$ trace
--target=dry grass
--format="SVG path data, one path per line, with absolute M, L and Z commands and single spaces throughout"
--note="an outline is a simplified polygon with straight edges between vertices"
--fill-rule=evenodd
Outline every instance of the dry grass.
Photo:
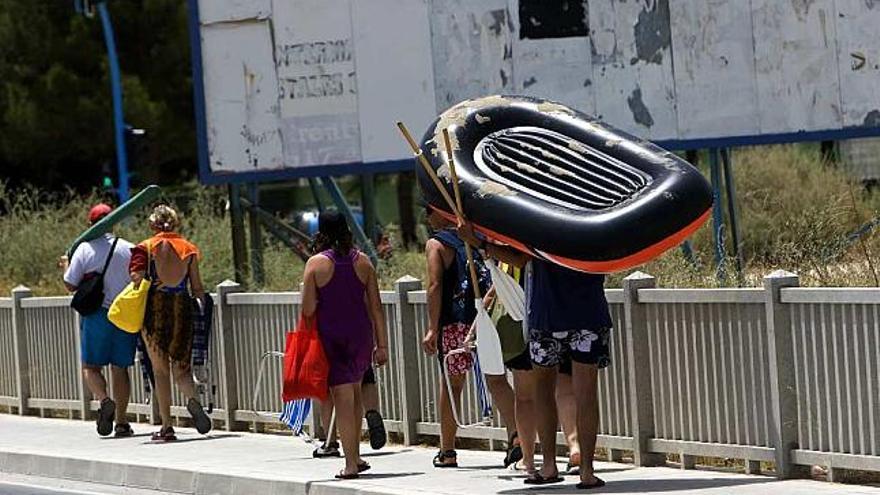
M 858 185 L 853 185 L 841 171 L 823 164 L 817 154 L 802 146 L 778 146 L 736 150 L 733 156 L 745 266 L 743 285 L 758 286 L 765 274 L 779 268 L 799 273 L 803 285 L 846 286 L 877 286 L 869 261 L 880 246 L 878 235 L 867 235 L 864 243 L 848 241 L 847 234 L 877 216 L 880 195 L 867 193 Z M 0 293 L 7 293 L 14 285 L 25 284 L 41 295 L 64 293 L 56 262 L 71 240 L 84 228 L 84 217 L 89 205 L 100 199 L 95 195 L 84 197 L 68 193 L 50 194 L 31 188 L 12 190 L 0 182 Z M 193 186 L 169 199 L 183 212 L 183 233 L 200 246 L 205 255 L 202 270 L 208 286 L 233 277 L 231 245 L 224 189 Z M 639 269 L 657 277 L 659 285 L 666 287 L 710 287 L 735 284 L 732 259 L 727 259 L 728 277 L 720 280 L 716 275 L 710 225 L 706 225 L 692 237 L 695 254 L 693 262 L 687 260 L 678 248 Z M 293 290 L 301 280 L 303 263 L 284 246 L 265 235 L 264 260 L 266 279 L 263 287 L 250 287 L 266 290 Z M 424 280 L 425 262 L 420 251 L 407 252 L 398 248 L 393 256 L 379 265 L 382 289 L 391 289 L 395 280 L 407 274 Z M 134 242 L 148 236 L 145 215 L 122 224 L 116 231 Z M 618 286 L 627 273 L 611 275 L 608 286 Z M 397 236 L 391 226 L 392 241 Z

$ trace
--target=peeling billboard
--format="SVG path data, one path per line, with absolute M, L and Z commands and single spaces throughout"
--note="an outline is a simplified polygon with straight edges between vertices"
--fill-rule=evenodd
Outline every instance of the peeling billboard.
M 394 122 L 403 119 L 414 131 L 424 129 L 440 112 L 461 100 L 491 94 L 520 94 L 552 99 L 597 117 L 635 135 L 674 149 L 874 136 L 880 134 L 880 13 L 880 2 L 861 0 L 556 0 L 189 0 L 201 176 L 208 183 L 402 170 L 411 167 L 409 151 L 396 133 Z

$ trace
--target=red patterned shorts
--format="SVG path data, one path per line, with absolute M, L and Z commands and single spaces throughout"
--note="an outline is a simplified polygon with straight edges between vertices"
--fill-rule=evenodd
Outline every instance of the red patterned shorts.
M 442 366 L 445 356 L 451 351 L 462 348 L 470 328 L 469 325 L 462 323 L 456 323 L 442 327 L 440 333 L 440 357 Z M 466 374 L 473 364 L 473 356 L 471 352 L 466 352 L 453 355 L 448 360 L 447 371 L 450 376 Z

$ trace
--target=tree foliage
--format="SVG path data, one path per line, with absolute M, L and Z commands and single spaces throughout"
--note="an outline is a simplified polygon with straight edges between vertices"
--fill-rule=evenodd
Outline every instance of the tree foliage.
M 0 176 L 15 184 L 30 183 L 53 189 L 69 187 L 83 190 L 99 186 L 103 164 L 115 173 L 115 153 L 107 55 L 99 17 L 89 18 L 75 13 L 72 0 L 0 0 Z M 195 146 L 191 82 L 190 51 L 186 21 L 186 2 L 179 0 L 111 0 L 108 4 L 114 26 L 123 80 L 125 120 L 128 124 L 148 130 L 145 142 L 136 149 L 131 165 L 135 175 L 133 183 L 178 181 L 181 175 L 191 175 L 195 169 Z

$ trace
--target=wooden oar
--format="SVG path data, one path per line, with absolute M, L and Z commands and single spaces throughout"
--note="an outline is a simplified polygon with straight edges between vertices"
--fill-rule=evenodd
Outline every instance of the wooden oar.
M 459 226 L 463 225 L 466 220 L 463 210 L 459 185 L 454 163 L 453 152 L 449 135 L 448 130 L 444 128 L 442 132 L 447 156 L 447 163 L 452 181 L 457 208 L 457 215 Z M 476 270 L 470 245 L 466 241 L 464 245 L 474 292 L 476 299 L 480 300 L 480 304 L 482 304 L 482 297 L 479 285 L 479 281 Z
M 438 176 L 409 132 L 403 122 L 398 121 L 397 125 L 400 131 L 412 149 L 413 154 L 418 160 L 427 174 L 431 179 L 453 213 L 458 217 L 460 216 L 456 207 L 455 203 L 450 196 L 442 182 Z

